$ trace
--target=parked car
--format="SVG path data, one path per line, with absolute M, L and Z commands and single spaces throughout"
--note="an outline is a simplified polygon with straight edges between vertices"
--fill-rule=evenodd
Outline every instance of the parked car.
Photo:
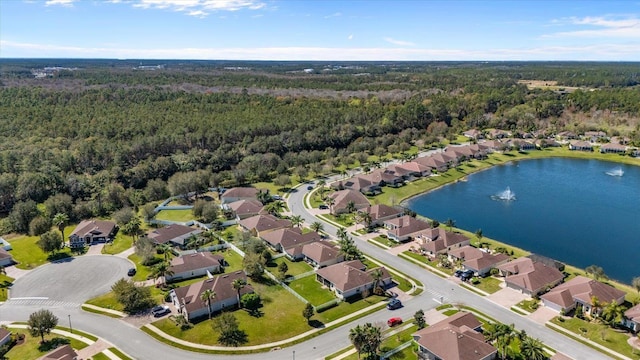
M 460 278 L 464 281 L 466 281 L 470 279 L 474 276 L 474 272 L 471 270 L 467 270 L 463 272 Z
M 283 200 L 282 196 L 278 195 L 273 195 L 272 198 L 274 200 Z
M 170 313 L 172 312 L 168 306 L 156 306 L 152 308 L 152 313 L 154 317 L 160 317 Z
M 461 277 L 463 273 L 463 271 L 461 270 L 457 270 L 454 272 L 454 276 L 457 277 Z
M 399 317 L 392 317 L 394 318 L 390 318 L 387 322 L 388 326 L 391 327 L 398 325 L 403 323 L 403 320 Z
M 131 268 L 129 269 L 128 270 L 127 275 L 129 276 L 133 276 L 135 275 L 137 271 L 136 272 L 136 268 Z
M 387 305 L 387 309 L 392 310 L 397 309 L 403 306 L 400 300 L 399 300 L 395 298 L 393 299 L 391 299 Z
M 313 186 L 307 186 L 307 190 L 313 190 Z
M 320 204 L 322 205 L 319 205 L 319 209 L 324 210 L 328 209 L 330 208 L 326 205 L 324 204 Z

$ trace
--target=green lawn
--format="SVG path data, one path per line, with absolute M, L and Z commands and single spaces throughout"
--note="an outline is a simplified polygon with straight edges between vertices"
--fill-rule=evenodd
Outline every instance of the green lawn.
M 527 311 L 531 313 L 537 310 L 539 306 L 539 300 L 532 299 L 530 300 L 524 300 L 517 304 L 517 308 L 518 307 Z
M 242 263 L 243 259 L 241 255 L 236 252 L 232 250 L 223 250 L 219 252 L 214 252 L 214 254 L 219 254 L 223 256 L 225 260 L 230 266 L 225 267 L 225 273 L 229 273 L 244 269 Z
M 259 317 L 253 317 L 243 310 L 233 311 L 238 320 L 240 329 L 244 330 L 248 336 L 248 345 L 254 345 L 283 340 L 312 329 L 302 317 L 302 312 L 304 308 L 304 303 L 278 285 L 269 286 L 254 282 L 250 282 L 256 292 L 261 296 L 264 305 L 261 309 L 263 315 Z M 190 342 L 213 345 L 217 344 L 218 332 L 212 328 L 210 320 L 206 319 L 198 323 L 191 329 L 183 331 L 169 319 L 163 319 L 152 324 L 169 334 Z
M 627 342 L 629 336 L 624 333 L 617 332 L 606 325 L 593 323 L 575 318 L 571 318 L 567 319 L 563 322 L 558 321 L 558 316 L 550 321 L 551 322 L 575 333 L 577 338 L 586 338 L 619 353 L 632 358 L 638 358 L 639 352 L 633 352 L 631 347 Z M 586 332 L 581 331 L 580 329 L 586 330 Z
M 16 267 L 20 269 L 31 269 L 49 262 L 49 254 L 44 253 L 36 243 L 40 238 L 37 236 L 18 236 L 18 237 L 7 239 L 9 241 L 13 249 L 9 252 L 17 263 Z M 64 248 L 63 250 L 58 252 L 59 258 L 71 256 L 71 250 L 68 248 Z
M 386 297 L 376 295 L 372 295 L 365 299 L 360 299 L 356 301 L 350 302 L 340 302 L 338 306 L 329 309 L 321 313 L 315 315 L 314 318 L 326 323 L 333 321 L 357 311 L 365 308 L 380 302 L 386 300 Z
M 137 255 L 134 253 L 129 256 L 128 259 L 134 262 L 136 266 L 135 266 L 137 271 L 135 275 L 131 278 L 135 281 L 145 281 L 151 276 L 152 270 L 150 267 L 145 266 L 141 264 L 141 258 Z
M 133 237 L 126 235 L 124 235 L 122 231 L 119 231 L 116 236 L 112 243 L 108 243 L 103 247 L 102 254 L 109 254 L 114 255 L 124 251 L 132 247 L 133 243 Z
M 389 247 L 394 247 L 399 245 L 401 244 L 397 242 L 389 239 L 388 237 L 384 236 L 378 236 L 370 240 L 373 240 L 381 244 L 383 244 Z
M 40 337 L 32 337 L 29 333 L 27 329 L 9 328 L 12 333 L 18 333 L 25 334 L 25 342 L 15 346 L 5 355 L 7 360 L 34 360 L 42 356 L 50 350 L 42 351 L 39 350 L 40 341 Z M 83 342 L 69 338 L 71 347 L 77 350 L 80 350 L 88 346 L 88 345 Z M 45 340 L 50 340 L 54 338 L 66 338 L 57 334 L 45 335 Z
M 110 360 L 110 358 L 108 356 L 101 352 L 102 353 L 98 353 L 94 355 L 93 355 L 91 359 L 94 360 Z
M 313 270 L 311 266 L 304 261 L 299 261 L 295 262 L 291 261 L 284 256 L 272 261 L 277 265 L 274 267 L 269 267 L 269 271 L 277 275 L 277 266 L 284 262 L 287 264 L 288 268 L 287 274 L 293 276 L 299 275 Z
M 391 335 L 383 335 L 384 338 L 380 347 L 380 355 L 390 351 L 407 342 L 413 340 L 412 334 L 417 331 L 417 326 L 411 326 L 411 327 L 398 333 Z M 398 360 L 403 359 L 401 360 L 417 359 L 417 355 L 415 354 L 413 346 L 411 346 L 395 354 L 386 359 Z M 358 355 L 357 352 L 344 358 L 347 360 L 358 360 Z M 353 349 L 353 345 L 345 349 L 340 351 L 340 353 Z M 336 358 L 333 355 L 327 358 Z M 360 357 L 364 359 L 364 356 Z
M 111 291 L 107 293 L 93 298 L 86 301 L 86 303 L 92 305 L 112 310 L 123 311 L 123 307 L 117 300 L 114 292 Z M 154 299 L 156 303 L 162 304 L 164 301 L 164 292 L 160 289 L 154 286 L 150 286 L 152 298 Z
M 107 349 L 109 350 L 115 355 L 121 359 L 124 360 L 132 360 L 131 358 L 122 353 L 119 349 L 115 348 L 111 348 Z
M 0 301 L 6 301 L 7 297 L 7 288 L 9 288 L 15 279 L 6 275 L 2 274 L 0 274 Z
M 491 294 L 501 290 L 501 289 L 500 285 L 501 281 L 495 277 L 489 276 L 485 278 L 478 277 L 479 283 L 477 284 L 472 284 L 472 286 Z
M 328 214 L 323 214 L 317 215 L 321 218 L 323 218 L 331 222 L 336 223 L 344 227 L 348 227 L 354 225 L 353 216 L 352 214 L 342 214 L 337 216 L 330 214 L 326 213 Z
M 325 288 L 323 289 L 321 284 L 317 281 L 315 275 L 311 275 L 294 281 L 288 284 L 290 288 L 291 288 L 310 302 L 312 305 L 317 306 L 328 302 L 335 299 L 335 296 L 331 292 L 331 291 Z
M 402 254 L 413 259 L 415 259 L 424 264 L 445 273 L 449 275 L 453 275 L 454 270 L 438 266 L 439 262 L 437 260 L 431 261 L 425 256 L 408 251 L 406 251 L 402 253 Z
M 191 209 L 187 209 L 183 210 L 163 210 L 159 211 L 155 218 L 155 219 L 160 220 L 164 220 L 180 222 L 186 222 L 190 221 L 194 219 Z

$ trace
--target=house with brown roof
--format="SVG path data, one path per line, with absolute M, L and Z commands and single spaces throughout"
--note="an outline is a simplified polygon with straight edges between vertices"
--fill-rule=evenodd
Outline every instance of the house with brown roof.
M 501 139 L 506 138 L 511 136 L 511 134 L 510 132 L 498 129 L 492 129 L 488 131 L 488 137 L 492 139 Z
M 9 266 L 15 263 L 15 262 L 11 255 L 2 247 L 0 247 L 0 266 Z
M 202 230 L 179 224 L 170 224 L 170 225 L 150 231 L 147 236 L 155 245 L 166 244 L 184 249 L 190 241 L 195 238 L 203 232 Z
M 544 305 L 559 312 L 567 312 L 573 309 L 579 304 L 582 306 L 585 314 L 595 315 L 594 311 L 601 312 L 602 309 L 594 309 L 592 300 L 594 296 L 602 304 L 614 302 L 618 304 L 623 304 L 626 293 L 611 286 L 587 277 L 582 276 L 578 276 L 563 284 L 559 285 L 547 293 L 541 296 Z
M 604 139 L 607 138 L 607 134 L 605 132 L 601 131 L 586 131 L 584 135 L 583 134 L 583 139 L 584 139 L 591 142 L 596 142 L 600 139 Z
M 603 153 L 625 153 L 627 148 L 625 145 L 623 145 L 612 143 L 608 143 L 600 146 L 600 152 Z
M 640 332 L 640 304 L 637 304 L 624 312 L 624 317 L 622 323 L 622 325 L 628 328 L 635 333 Z
M 223 272 L 223 268 L 225 263 L 223 256 L 209 252 L 199 252 L 192 254 L 186 254 L 172 259 L 169 268 L 173 275 L 166 275 L 164 280 L 168 281 L 181 280 L 204 276 L 208 273 L 212 274 Z
M 593 147 L 590 142 L 582 141 L 572 141 L 569 145 L 569 150 L 586 151 L 593 151 Z
M 241 229 L 248 231 L 252 233 L 256 236 L 261 237 L 268 232 L 280 229 L 293 227 L 290 221 L 286 219 L 280 219 L 272 215 L 268 214 L 261 214 L 252 217 L 241 220 L 238 224 Z
M 334 214 L 346 213 L 348 205 L 351 201 L 355 205 L 355 209 L 358 210 L 370 206 L 369 200 L 361 193 L 358 191 L 346 189 L 347 190 L 343 190 L 337 191 L 329 195 L 334 201 L 332 208 Z
M 504 151 L 507 147 L 507 144 L 499 140 L 489 140 L 481 143 L 482 146 L 485 147 L 488 152 L 500 151 Z
M 344 190 L 346 189 L 355 190 L 365 194 L 377 194 L 381 192 L 381 187 L 378 183 L 374 183 L 368 176 L 360 174 L 355 176 L 348 179 L 339 181 L 332 184 L 332 188 L 339 190 Z
M 476 139 L 474 140 L 483 139 L 483 137 L 482 132 L 476 129 L 469 129 L 471 130 L 464 131 L 463 134 L 466 137 L 470 139 Z
M 556 136 L 559 140 L 573 140 L 578 138 L 578 137 L 574 132 L 568 131 L 561 131 L 563 132 L 559 132 Z
M 392 284 L 392 278 L 388 271 L 383 267 L 367 270 L 365 265 L 360 260 L 352 260 L 354 261 L 342 262 L 316 270 L 316 280 L 325 286 L 329 287 L 336 295 L 339 299 L 345 299 L 355 295 L 360 294 L 366 290 L 370 290 L 374 288 L 375 281 L 372 274 L 379 269 L 383 274 L 379 281 L 378 285 L 384 288 Z
M 430 225 L 426 222 L 407 215 L 399 217 L 390 219 L 383 222 L 383 226 L 387 229 L 387 237 L 392 240 L 398 242 L 402 242 L 407 241 L 421 233 L 423 231 L 430 228 Z
M 444 172 L 448 170 L 449 166 L 449 162 L 444 160 L 441 156 L 436 157 L 432 155 L 430 156 L 420 157 L 414 160 L 415 162 L 428 167 L 436 171 L 440 172 Z
M 454 262 L 461 259 L 463 261 L 462 265 L 465 270 L 470 270 L 479 275 L 480 276 L 486 276 L 490 274 L 491 269 L 507 262 L 510 258 L 508 255 L 500 253 L 494 254 L 476 248 L 468 245 L 462 247 L 450 250 L 448 253 L 450 259 Z
M 536 295 L 559 284 L 564 278 L 563 273 L 556 268 L 541 262 L 534 262 L 531 258 L 523 257 L 498 266 L 497 268 L 505 278 L 505 283 L 507 287 L 518 290 L 525 294 L 532 296 Z
M 395 173 L 400 176 L 406 181 L 413 181 L 419 178 L 431 175 L 431 167 L 421 164 L 415 161 L 411 161 L 403 163 L 394 164 L 387 166 L 387 170 Z
M 422 251 L 433 257 L 439 254 L 445 254 L 454 249 L 463 247 L 470 244 L 470 239 L 462 234 L 448 231 L 440 227 L 436 228 L 430 228 L 423 231 L 416 238 L 417 243 L 420 244 Z
M 257 195 L 260 190 L 252 187 L 235 187 L 225 191 L 220 197 L 220 200 L 222 204 L 232 203 L 237 201 L 244 200 L 248 200 L 257 199 Z
M 472 313 L 461 311 L 443 320 L 421 330 L 413 334 L 414 341 L 418 344 L 418 359 L 423 360 L 489 360 L 496 359 L 497 355 L 497 349 L 485 341 L 484 336 L 481 332 L 481 323 Z
M 201 296 L 206 290 L 212 290 L 216 295 L 211 304 L 211 313 L 232 308 L 238 305 L 238 292 L 233 288 L 232 283 L 237 279 L 247 281 L 246 275 L 243 270 L 231 273 L 214 276 L 213 278 L 205 280 L 186 286 L 177 288 L 171 291 L 172 302 L 181 314 L 185 316 L 190 321 L 199 317 L 207 316 L 209 313 L 206 302 L 202 301 Z M 245 294 L 255 292 L 250 285 L 246 285 L 239 292 L 240 297 Z
M 259 237 L 270 247 L 276 251 L 283 253 L 293 260 L 298 260 L 304 257 L 302 250 L 304 245 L 321 240 L 322 239 L 321 235 L 314 231 L 303 233 L 301 228 L 296 227 L 294 228 L 285 228 L 279 229 L 265 233 Z
M 371 227 L 380 226 L 384 221 L 399 217 L 403 215 L 403 210 L 399 209 L 387 205 L 381 204 L 377 204 L 361 209 L 361 212 L 369 214 L 371 219 Z
M 74 349 L 69 345 L 63 345 L 58 347 L 39 358 L 36 360 L 77 360 L 79 359 L 78 355 Z
M 302 252 L 305 261 L 315 268 L 321 268 L 333 265 L 338 263 L 344 261 L 344 255 L 337 246 L 325 241 L 318 241 L 305 244 L 302 248 Z
M 524 151 L 533 150 L 537 149 L 535 143 L 528 141 L 517 139 L 514 139 L 507 141 L 507 146 L 508 146 L 515 150 L 520 151 Z
M 11 332 L 5 328 L 4 327 L 0 327 L 0 347 L 10 342 L 11 340 Z
M 383 186 L 397 187 L 402 185 L 404 183 L 404 179 L 399 175 L 393 172 L 386 169 L 376 169 L 365 175 L 363 175 L 373 183 Z
M 107 242 L 112 240 L 116 233 L 117 229 L 116 223 L 111 221 L 95 220 L 83 220 L 78 224 L 74 230 L 69 236 L 70 247 L 75 248 L 95 243 Z
M 226 206 L 234 212 L 238 221 L 250 217 L 260 214 L 264 207 L 262 203 L 256 199 L 249 199 L 247 200 L 241 200 L 230 203 Z

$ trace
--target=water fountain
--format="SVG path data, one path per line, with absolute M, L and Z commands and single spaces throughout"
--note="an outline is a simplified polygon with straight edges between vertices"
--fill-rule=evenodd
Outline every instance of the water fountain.
M 508 186 L 505 190 L 495 195 L 492 195 L 491 199 L 497 200 L 508 201 L 512 201 L 516 200 L 515 193 L 511 191 L 511 190 Z
M 621 167 L 618 167 L 606 172 L 607 175 L 611 176 L 615 176 L 620 177 L 624 175 L 624 172 Z

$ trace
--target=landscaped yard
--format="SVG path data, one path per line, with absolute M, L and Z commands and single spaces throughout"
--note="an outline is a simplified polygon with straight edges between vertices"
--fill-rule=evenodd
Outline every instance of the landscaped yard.
M 355 223 L 353 220 L 353 216 L 349 214 L 342 214 L 337 216 L 330 214 L 321 214 L 317 217 L 323 218 L 330 222 L 336 223 L 344 227 L 348 227 L 353 225 Z
M 412 251 L 406 251 L 402 253 L 402 254 L 413 259 L 415 259 L 422 263 L 449 275 L 453 275 L 454 270 L 450 268 L 446 268 L 439 266 L 438 267 L 439 263 L 437 260 L 431 261 L 425 256 L 411 252 Z
M 625 333 L 615 331 L 605 324 L 598 324 L 575 318 L 570 318 L 566 319 L 562 322 L 558 320 L 559 316 L 551 320 L 551 322 L 564 328 L 569 330 L 575 334 L 577 338 L 586 338 L 626 356 L 633 358 L 638 358 L 640 351 L 633 352 L 631 347 L 627 342 L 629 336 Z
M 412 326 L 407 329 L 392 335 L 383 334 L 383 340 L 380 347 L 380 354 L 384 354 L 413 339 L 411 335 L 417 331 L 417 326 Z M 413 345 L 385 359 L 400 360 L 417 359 L 417 355 L 416 357 Z M 358 355 L 357 352 L 344 358 L 346 360 L 358 360 Z M 331 359 L 335 358 L 334 355 L 327 357 Z M 353 349 L 353 346 L 350 347 L 344 350 Z M 345 351 L 342 349 L 341 353 Z
M 110 291 L 108 293 L 98 296 L 85 302 L 88 304 L 112 310 L 123 311 L 123 307 L 117 300 L 114 292 Z M 156 303 L 160 304 L 164 303 L 164 292 L 160 289 L 154 286 L 150 286 L 152 299 L 153 298 Z
M 133 244 L 133 237 L 126 235 L 124 235 L 122 231 L 119 231 L 116 236 L 113 242 L 105 244 L 102 251 L 103 254 L 110 254 L 114 255 L 126 250 L 130 248 Z
M 532 299 L 530 300 L 524 300 L 517 304 L 516 306 L 527 311 L 531 313 L 536 311 L 538 309 L 539 305 L 539 300 Z
M 218 254 L 223 256 L 225 260 L 230 266 L 225 267 L 225 273 L 229 273 L 244 269 L 242 264 L 243 260 L 242 256 L 233 250 L 228 249 L 226 250 L 222 250 L 218 252 L 213 252 L 214 254 Z
M 345 302 L 340 302 L 338 306 L 329 309 L 321 313 L 315 315 L 314 318 L 321 321 L 326 324 L 327 323 L 333 321 L 357 311 L 378 303 L 387 299 L 385 296 L 372 295 L 365 299 L 359 299 L 356 301 L 351 302 L 343 301 Z
M 155 219 L 160 220 L 164 220 L 180 222 L 187 222 L 193 220 L 194 218 L 193 214 L 191 209 L 185 209 L 183 210 L 163 210 L 159 211 L 155 218 Z
M 20 269 L 31 269 L 49 262 L 49 254 L 43 252 L 36 243 L 40 238 L 37 236 L 19 236 L 10 238 L 5 237 L 10 243 L 13 249 L 9 252 L 17 263 L 16 267 Z M 56 258 L 60 259 L 66 257 L 71 256 L 71 251 L 69 248 L 65 248 L 57 253 Z
M 500 280 L 491 276 L 489 276 L 484 278 L 480 277 L 476 278 L 479 282 L 478 284 L 471 283 L 472 286 L 491 294 L 501 290 L 500 286 L 501 282 Z
M 384 236 L 378 236 L 370 240 L 373 240 L 389 247 L 394 247 L 400 245 L 398 242 L 390 240 L 388 237 Z
M 299 261 L 295 262 L 291 261 L 284 256 L 272 261 L 277 265 L 274 267 L 269 267 L 269 271 L 277 275 L 277 266 L 284 262 L 288 268 L 287 275 L 294 276 L 302 274 L 314 270 L 311 266 L 304 261 Z
M 138 255 L 134 253 L 127 258 L 135 263 L 137 272 L 136 273 L 132 278 L 135 281 L 145 281 L 151 276 L 152 270 L 150 267 L 145 266 L 141 264 L 141 259 Z M 156 257 L 160 258 L 160 256 Z
M 2 274 L 0 274 L 0 301 L 6 301 L 7 297 L 7 290 L 11 285 L 15 279 L 6 275 Z
M 53 349 L 48 349 L 44 351 L 39 351 L 40 341 L 40 337 L 32 337 L 29 333 L 27 329 L 9 328 L 12 333 L 19 333 L 25 335 L 25 342 L 15 346 L 5 355 L 7 360 L 25 360 L 36 359 L 44 355 L 44 354 Z M 70 342 L 71 347 L 77 350 L 80 350 L 88 346 L 86 343 L 74 339 L 68 338 Z M 45 340 L 50 340 L 54 338 L 66 338 L 61 335 L 55 334 L 45 335 Z
M 326 303 L 336 298 L 329 289 L 325 288 L 317 281 L 315 275 L 311 275 L 301 279 L 297 279 L 287 285 L 302 296 L 313 305 L 316 306 Z

